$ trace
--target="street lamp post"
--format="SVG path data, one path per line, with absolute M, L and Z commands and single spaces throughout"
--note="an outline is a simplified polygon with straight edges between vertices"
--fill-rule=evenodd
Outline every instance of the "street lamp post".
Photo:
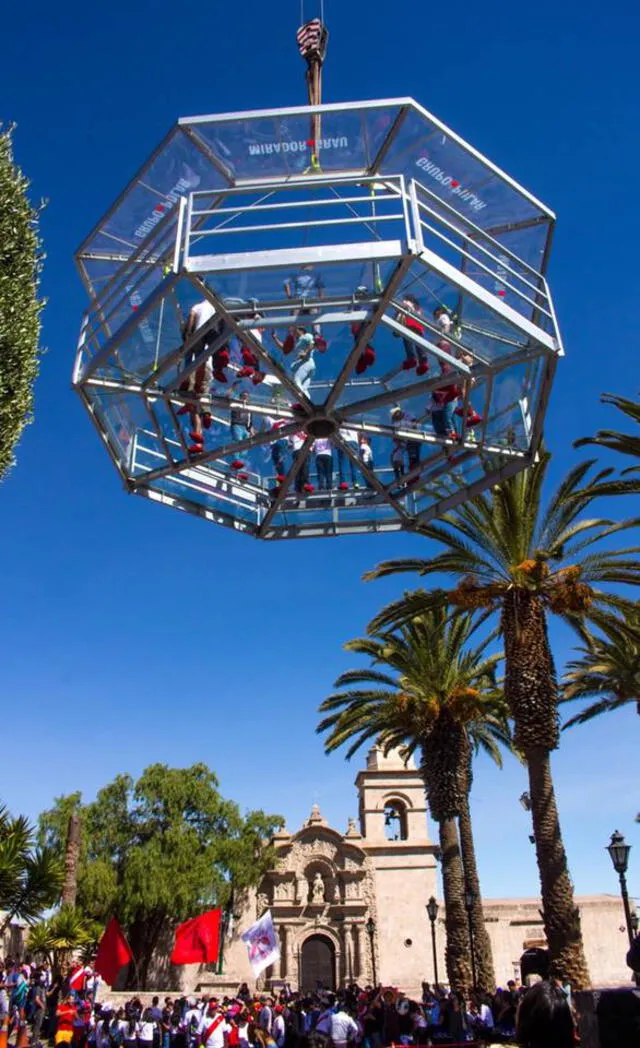
M 612 835 L 607 850 L 611 858 L 614 869 L 619 878 L 628 936 L 630 946 L 633 945 L 633 928 L 626 879 L 626 874 L 631 846 L 626 843 L 623 835 L 616 830 Z
M 375 953 L 375 942 L 374 942 L 376 927 L 374 919 L 370 916 L 365 925 L 370 942 L 371 958 L 373 981 L 374 988 L 377 985 L 377 977 Z
M 473 991 L 477 990 L 477 979 L 475 953 L 475 948 L 472 913 L 474 902 L 474 895 L 470 890 L 466 890 L 464 897 L 465 906 L 467 914 L 470 948 L 472 972 Z
M 437 957 L 436 939 L 435 924 L 437 919 L 438 909 L 438 904 L 435 897 L 431 896 L 426 906 L 428 916 L 431 926 L 431 933 L 433 960 L 435 984 L 437 987 L 439 984 Z

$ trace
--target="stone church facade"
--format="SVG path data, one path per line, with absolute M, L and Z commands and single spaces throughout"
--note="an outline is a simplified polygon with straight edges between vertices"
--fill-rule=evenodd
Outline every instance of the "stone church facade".
M 245 946 L 238 936 L 269 908 L 282 946 L 280 960 L 260 978 L 260 987 L 289 985 L 292 989 L 314 990 L 319 985 L 334 987 L 352 981 L 400 986 L 407 993 L 418 993 L 422 979 L 434 981 L 435 975 L 431 933 L 425 907 L 430 896 L 437 896 L 437 847 L 429 838 L 423 781 L 412 760 L 405 764 L 396 750 L 386 756 L 375 746 L 368 754 L 366 766 L 356 777 L 359 819 L 350 819 L 344 835 L 329 826 L 316 805 L 298 832 L 279 831 L 274 838 L 278 859 L 255 892 L 249 895 L 244 912 L 236 916 L 234 933 L 225 945 L 225 976 L 214 976 L 195 967 L 184 970 L 184 988 L 233 993 L 241 982 L 253 983 Z M 620 899 L 604 895 L 579 899 L 588 962 L 595 985 L 628 983 L 624 919 Z M 527 945 L 546 945 L 538 899 L 484 900 L 485 921 L 492 943 L 498 983 L 518 975 L 518 960 Z M 436 927 L 436 957 L 440 982 L 446 978 L 444 955 L 444 907 L 441 902 Z

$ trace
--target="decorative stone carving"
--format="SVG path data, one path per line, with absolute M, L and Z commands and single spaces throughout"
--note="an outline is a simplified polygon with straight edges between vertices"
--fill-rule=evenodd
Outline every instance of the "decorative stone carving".
M 314 874 L 312 889 L 312 894 L 314 904 L 325 902 L 325 884 L 322 875 L 319 871 Z
M 260 917 L 264 911 L 268 909 L 269 905 L 269 900 L 267 894 L 263 893 L 258 893 L 256 897 L 256 913 L 257 917 Z
M 287 881 L 275 883 L 274 890 L 274 899 L 278 901 L 291 901 L 294 897 L 294 890 L 295 886 L 293 882 Z
M 305 876 L 298 876 L 296 879 L 296 900 L 300 905 L 304 906 L 308 903 L 309 889 L 309 884 Z
M 347 880 L 345 883 L 345 900 L 356 900 L 360 898 L 360 885 L 358 881 L 352 880 Z

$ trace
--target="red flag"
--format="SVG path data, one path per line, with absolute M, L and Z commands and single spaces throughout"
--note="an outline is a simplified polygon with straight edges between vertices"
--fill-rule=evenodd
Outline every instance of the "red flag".
M 173 952 L 170 959 L 172 964 L 177 965 L 192 963 L 215 963 L 219 956 L 219 946 L 221 910 L 216 908 L 177 926 Z
M 110 987 L 114 986 L 119 972 L 122 967 L 133 960 L 133 955 L 122 930 L 116 918 L 112 916 L 99 943 L 94 968 L 99 973 Z

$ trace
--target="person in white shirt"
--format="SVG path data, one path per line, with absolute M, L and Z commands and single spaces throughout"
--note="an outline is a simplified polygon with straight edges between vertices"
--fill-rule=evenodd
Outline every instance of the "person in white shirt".
M 286 1036 L 286 1026 L 283 1014 L 282 1006 L 276 1004 L 275 1009 L 275 1015 L 272 1028 L 272 1035 L 276 1043 L 277 1048 L 284 1048 Z
M 146 1008 L 137 1024 L 137 1029 L 138 1045 L 142 1048 L 149 1048 L 153 1043 L 154 1035 L 157 1025 L 153 1017 L 152 1008 Z M 100 1026 L 98 1032 L 98 1048 L 101 1048 Z
M 360 1037 L 360 1031 L 358 1025 L 350 1015 L 339 1006 L 331 1015 L 329 1031 L 335 1048 L 344 1048 L 349 1041 L 354 1041 Z
M 309 461 L 307 456 L 297 473 L 294 481 L 295 489 L 298 494 L 306 493 L 309 494 L 313 492 L 314 488 L 309 482 Z M 295 433 L 289 438 L 292 451 L 292 457 L 294 464 L 301 452 L 306 439 L 306 434 L 303 430 Z
M 333 446 L 330 438 L 319 438 L 314 441 L 312 449 L 315 456 L 318 485 L 318 490 L 330 491 L 332 487 L 333 477 Z
M 198 1043 L 198 1032 L 202 1018 L 202 1011 L 196 1006 L 196 1001 L 194 997 L 187 998 L 187 1007 L 181 1024 L 186 1040 L 187 1048 L 194 1048 Z
M 184 365 L 188 366 L 200 360 L 199 366 L 187 376 L 179 386 L 179 392 L 187 394 L 193 394 L 198 397 L 208 394 L 213 376 L 212 359 L 207 353 L 209 342 L 214 337 L 213 332 L 209 331 L 195 343 L 184 359 Z M 178 415 L 189 414 L 191 427 L 189 452 L 196 454 L 202 451 L 204 443 L 203 426 L 208 429 L 213 419 L 208 409 L 201 411 L 198 400 L 194 399 L 186 402 L 178 411 Z M 183 336 L 185 342 L 191 339 L 194 334 L 210 321 L 215 314 L 215 307 L 206 299 L 193 306 L 184 327 Z M 218 361 L 216 375 L 220 381 L 227 381 L 222 366 Z M 226 364 L 229 360 L 229 353 L 226 349 Z
M 360 434 L 359 439 L 359 457 L 365 467 L 373 472 L 375 468 L 374 463 L 371 445 L 369 438 L 363 434 Z M 373 486 L 367 478 L 366 483 L 367 488 L 372 488 Z
M 353 460 L 346 455 L 342 448 L 338 448 L 338 458 L 339 490 L 343 491 L 348 490 L 348 484 L 346 480 L 346 475 L 345 462 L 347 463 L 350 474 L 351 483 L 354 490 L 358 490 L 358 473 L 357 468 Z M 346 427 L 341 427 L 339 433 L 340 437 L 349 447 L 352 452 L 357 456 L 358 454 L 358 435 L 357 431 Z
M 228 1048 L 228 1038 L 232 1028 L 219 1009 L 217 998 L 211 998 L 207 1012 L 202 1018 L 199 1029 L 200 1044 L 206 1048 Z

